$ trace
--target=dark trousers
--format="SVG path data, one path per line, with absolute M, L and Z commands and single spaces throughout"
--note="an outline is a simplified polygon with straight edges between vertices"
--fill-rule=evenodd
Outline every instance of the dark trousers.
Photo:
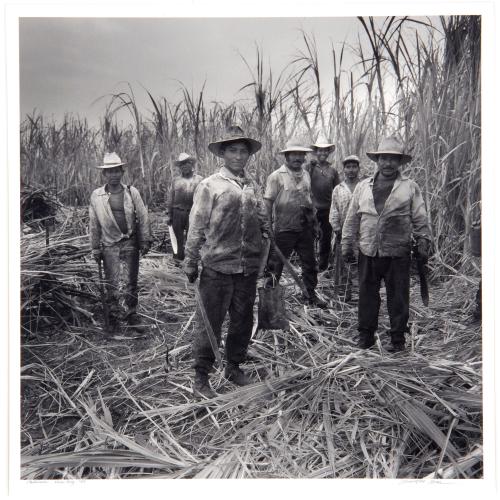
M 199 283 L 200 295 L 218 344 L 220 344 L 221 334 L 221 328 L 228 310 L 229 312 L 229 326 L 225 346 L 226 358 L 229 363 L 239 364 L 245 360 L 248 346 L 251 337 L 253 322 L 253 308 L 256 292 L 257 273 L 246 276 L 242 273 L 236 274 L 224 274 L 205 267 L 202 271 Z M 196 314 L 197 325 L 194 338 L 193 346 L 194 366 L 196 370 L 209 372 L 215 360 L 215 356 L 213 352 L 201 313 L 198 306 Z
M 285 231 L 279 232 L 275 234 L 275 243 L 283 254 L 285 258 L 289 258 L 293 251 L 295 250 L 299 257 L 302 271 L 302 278 L 305 286 L 309 293 L 313 293 L 317 285 L 317 275 L 318 271 L 314 248 L 314 241 L 312 228 L 306 227 L 301 232 Z M 268 264 L 268 270 L 275 275 L 278 281 L 280 277 L 283 269 L 283 264 L 276 254 L 272 247 L 271 249 Z
M 382 278 L 384 280 L 387 296 L 387 304 L 390 321 L 390 329 L 392 344 L 404 344 L 404 335 L 407 329 L 409 314 L 410 257 L 369 257 L 359 252 L 358 264 L 359 284 L 358 327 L 361 339 L 372 340 L 377 329 L 380 304 L 380 296 L 379 292 Z
M 190 209 L 182 209 L 174 207 L 172 215 L 172 227 L 177 240 L 178 250 L 177 254 L 174 254 L 174 258 L 179 260 L 183 260 L 185 256 L 184 252 L 185 244 L 185 232 L 187 232 L 189 227 L 189 219 Z
M 138 295 L 137 291 L 138 283 L 139 259 L 139 251 L 136 243 L 134 239 L 126 239 L 108 247 L 104 247 L 102 252 L 104 272 L 106 281 L 107 299 L 110 309 L 110 313 L 114 316 L 120 316 L 120 299 L 123 298 L 126 308 L 126 314 L 128 315 L 135 312 L 138 304 Z M 121 280 L 122 266 L 124 269 L 125 279 L 123 285 L 124 290 L 121 290 L 122 286 Z
M 331 249 L 332 228 L 329 221 L 329 208 L 325 209 L 318 209 L 316 215 L 320 231 L 319 246 L 319 269 L 322 270 L 326 269 L 328 266 Z

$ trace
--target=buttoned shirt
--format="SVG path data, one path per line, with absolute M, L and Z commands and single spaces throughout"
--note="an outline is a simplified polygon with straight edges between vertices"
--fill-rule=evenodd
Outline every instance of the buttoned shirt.
M 273 202 L 273 206 L 274 228 L 275 232 L 288 231 L 300 232 L 304 226 L 304 218 L 305 214 L 313 214 L 313 207 L 311 191 L 311 183 L 309 173 L 302 168 L 296 173 L 290 169 L 286 165 L 282 165 L 279 169 L 270 174 L 267 180 L 266 188 L 264 198 Z
M 394 257 L 409 256 L 411 249 L 411 243 L 412 233 L 417 240 L 421 238 L 430 239 L 430 231 L 428 219 L 422 195 L 419 186 L 412 180 L 398 173 L 392 190 L 380 214 L 376 212 L 373 195 L 373 189 L 374 177 L 367 178 L 358 184 L 353 193 L 342 232 L 342 251 L 354 250 L 355 241 L 359 239 L 359 250 L 367 256 Z
M 262 247 L 262 232 L 269 232 L 269 224 L 262 197 L 258 187 L 252 180 L 235 176 L 226 167 L 222 167 L 219 172 L 201 181 L 195 192 L 189 220 L 189 228 L 185 251 L 184 270 L 189 272 L 196 268 L 200 259 L 203 266 L 225 274 L 233 274 L 242 273 L 246 275 L 258 272 Z
M 124 239 L 129 238 L 136 234 L 140 245 L 145 243 L 151 241 L 151 235 L 147 210 L 138 191 L 135 187 L 122 184 L 123 190 L 123 203 L 125 216 L 127 227 L 127 233 L 123 233 L 117 223 L 112 211 L 110 204 L 110 195 L 106 185 L 98 188 L 92 192 L 89 207 L 89 232 L 90 244 L 92 249 L 99 249 L 101 245 L 106 246 L 110 246 Z
M 344 224 L 350 201 L 352 197 L 352 192 L 344 180 L 343 182 L 335 187 L 332 194 L 332 199 L 329 216 L 329 221 L 334 232 L 341 230 Z
M 189 210 L 192 208 L 194 191 L 203 178 L 199 174 L 195 174 L 190 177 L 179 176 L 174 178 L 167 193 L 167 214 L 172 215 L 174 207 L 185 210 Z

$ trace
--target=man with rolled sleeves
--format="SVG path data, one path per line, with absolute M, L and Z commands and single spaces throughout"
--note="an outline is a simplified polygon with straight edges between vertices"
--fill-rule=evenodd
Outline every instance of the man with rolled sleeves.
M 264 241 L 269 235 L 270 228 L 259 187 L 245 175 L 245 167 L 250 157 L 261 148 L 261 143 L 247 136 L 240 127 L 231 126 L 223 138 L 208 145 L 209 150 L 225 162 L 218 172 L 201 181 L 195 193 L 190 216 L 189 227 L 183 267 L 190 283 L 194 283 L 198 276 L 198 265 L 201 260 L 202 269 L 199 284 L 199 294 L 218 345 L 221 337 L 221 328 L 228 311 L 229 321 L 226 343 L 226 360 L 225 377 L 239 386 L 250 384 L 249 376 L 238 366 L 245 360 L 253 325 L 253 306 L 255 301 L 257 277 Z M 199 306 L 193 345 L 195 376 L 193 391 L 196 396 L 210 398 L 216 395 L 210 385 L 208 374 L 212 369 L 215 357 Z
M 396 137 L 392 136 L 382 140 L 377 151 L 367 152 L 367 156 L 378 164 L 376 174 L 360 182 L 355 188 L 342 231 L 342 251 L 344 260 L 352 263 L 355 259 L 355 243 L 359 241 L 358 271 L 359 277 L 358 329 L 359 333 L 358 346 L 363 349 L 369 348 L 375 344 L 374 335 L 377 329 L 380 300 L 379 290 L 383 279 L 386 287 L 392 348 L 392 352 L 404 351 L 409 311 L 410 266 L 412 237 L 417 241 L 418 252 L 421 259 L 427 260 L 429 252 L 430 240 L 429 222 L 420 188 L 415 182 L 400 173 L 401 166 L 409 162 L 412 157 L 405 153 L 401 141 Z
M 302 168 L 306 154 L 312 150 L 303 146 L 297 139 L 291 139 L 280 153 L 284 155 L 286 161 L 280 168 L 269 175 L 264 196 L 268 214 L 269 220 L 274 220 L 274 232 L 275 244 L 281 251 L 285 258 L 289 258 L 294 249 L 299 257 L 302 270 L 302 278 L 309 297 L 303 297 L 310 304 L 322 308 L 326 308 L 327 304 L 317 296 L 316 292 L 318 268 L 314 248 L 314 239 L 317 233 L 317 228 L 314 207 L 311 194 L 311 181 L 308 172 Z M 279 281 L 283 268 L 283 263 L 275 252 L 271 249 L 268 265 L 268 271 L 273 274 L 275 279 Z

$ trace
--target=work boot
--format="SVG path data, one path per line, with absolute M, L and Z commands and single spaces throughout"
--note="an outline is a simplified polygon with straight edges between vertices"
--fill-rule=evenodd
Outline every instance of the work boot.
M 396 353 L 401 352 L 405 350 L 405 344 L 403 343 L 392 343 L 390 347 L 388 348 L 388 352 L 392 353 Z
M 198 369 L 195 373 L 195 378 L 193 386 L 193 393 L 196 397 L 204 399 L 211 399 L 217 396 L 217 393 L 211 388 L 209 380 L 208 375 L 205 371 L 198 371 Z
M 230 381 L 234 383 L 239 386 L 243 386 L 251 384 L 252 382 L 246 373 L 236 364 L 228 363 L 225 369 L 225 377 Z
M 138 314 L 134 312 L 134 313 L 129 314 L 126 319 L 128 325 L 133 328 L 136 332 L 141 333 L 145 333 L 147 328 L 146 327 L 141 320 L 141 319 Z
M 109 324 L 108 322 L 109 327 L 107 333 L 110 334 L 116 334 L 120 332 L 120 323 L 119 319 L 111 314 L 110 313 L 109 320 Z
M 361 349 L 368 349 L 375 345 L 375 339 L 373 334 L 360 334 L 358 339 L 357 346 Z
M 323 309 L 327 308 L 328 303 L 319 298 L 315 292 L 313 291 L 314 292 L 309 292 L 309 295 L 308 304 L 314 306 L 314 305 L 318 307 L 319 308 Z

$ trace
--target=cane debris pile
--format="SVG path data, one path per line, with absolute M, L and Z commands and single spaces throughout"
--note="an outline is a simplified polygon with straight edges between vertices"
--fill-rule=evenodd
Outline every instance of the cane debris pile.
M 57 319 L 55 302 L 64 294 L 66 307 L 81 321 L 64 320 L 47 336 L 33 329 L 22 345 L 22 423 L 22 477 L 26 479 L 54 479 L 140 477 L 189 478 L 199 477 L 310 478 L 421 478 L 428 477 L 465 478 L 482 477 L 482 425 L 481 326 L 465 324 L 471 304 L 469 279 L 457 278 L 432 290 L 430 308 L 421 307 L 417 291 L 412 287 L 411 333 L 407 351 L 394 355 L 387 352 L 390 340 L 383 330 L 389 326 L 382 321 L 375 349 L 360 352 L 355 346 L 356 305 L 338 302 L 325 275 L 320 278 L 319 292 L 332 301 L 327 311 L 306 308 L 297 302 L 298 292 L 292 283 L 285 281 L 286 299 L 290 317 L 290 331 L 260 331 L 255 333 L 245 367 L 256 382 L 241 389 L 225 380 L 219 366 L 210 380 L 220 396 L 205 404 L 192 400 L 193 373 L 190 346 L 194 324 L 194 293 L 170 256 L 155 250 L 141 261 L 140 312 L 151 327 L 143 339 L 124 333 L 114 338 L 106 337 L 91 307 L 97 307 L 96 264 L 90 261 L 88 247 L 61 238 L 49 250 L 35 237 L 23 243 L 23 284 L 33 286 L 49 276 L 50 290 L 39 294 L 38 305 L 47 307 L 43 317 Z M 93 296 L 73 296 L 65 286 L 75 290 L 83 284 Z M 160 245 L 164 229 L 158 225 L 155 238 Z M 34 302 L 27 301 L 23 308 L 33 314 Z

